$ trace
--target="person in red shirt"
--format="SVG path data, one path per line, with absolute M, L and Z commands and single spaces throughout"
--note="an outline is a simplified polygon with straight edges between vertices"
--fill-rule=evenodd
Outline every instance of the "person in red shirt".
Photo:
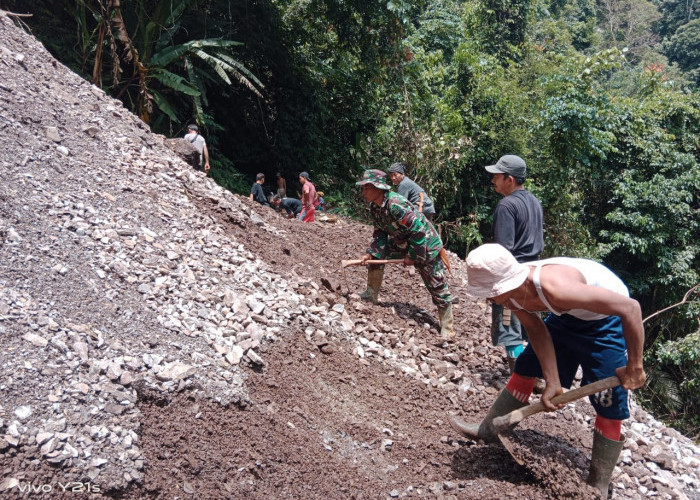
M 306 222 L 314 222 L 315 216 L 315 211 L 316 191 L 315 186 L 311 183 L 309 174 L 306 172 L 301 172 L 299 176 L 299 180 L 302 185 L 302 196 L 301 200 L 302 204 L 302 210 L 299 216 L 299 220 Z

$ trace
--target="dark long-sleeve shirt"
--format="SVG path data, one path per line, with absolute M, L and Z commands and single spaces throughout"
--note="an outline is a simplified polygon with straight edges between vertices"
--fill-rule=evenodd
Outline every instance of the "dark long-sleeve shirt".
M 434 214 L 435 210 L 432 200 L 416 182 L 404 176 L 401 182 L 397 186 L 397 192 L 405 198 L 416 207 L 418 207 L 421 200 L 421 192 L 423 195 L 423 203 L 422 212 L 426 214 Z
M 295 198 L 285 198 L 287 197 L 281 199 L 281 204 L 280 206 L 286 210 L 287 214 L 293 214 L 295 217 L 298 216 L 302 209 L 302 205 L 301 201 Z

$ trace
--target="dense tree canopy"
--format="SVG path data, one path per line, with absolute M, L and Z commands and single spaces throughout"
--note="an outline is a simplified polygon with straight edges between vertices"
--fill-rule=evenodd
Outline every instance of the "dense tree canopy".
M 666 48 L 668 54 L 669 60 L 677 62 L 681 68 L 687 72 L 689 78 L 693 79 L 700 86 L 700 19 L 696 19 L 679 27 L 673 35 L 669 38 Z
M 386 168 L 397 159 L 408 164 L 408 175 L 421 183 L 436 201 L 440 231 L 449 247 L 460 253 L 491 237 L 491 212 L 497 200 L 483 168 L 508 152 L 521 155 L 528 163 L 527 187 L 543 201 L 546 221 L 546 254 L 588 256 L 604 261 L 623 277 L 648 314 L 676 303 L 700 280 L 700 165 L 700 20 L 694 3 L 677 0 L 389 0 L 247 0 L 0 0 L 3 9 L 35 13 L 27 24 L 58 58 L 120 99 L 159 132 L 171 136 L 182 135 L 187 122 L 198 121 L 212 150 L 212 176 L 228 189 L 246 193 L 254 173 L 281 171 L 291 182 L 305 169 L 336 208 L 357 216 L 363 213 L 353 182 L 364 167 Z M 681 412 L 688 432 L 697 432 L 697 407 L 699 384 L 681 384 L 680 368 L 699 355 L 698 329 L 697 289 L 684 304 L 656 317 L 647 324 L 648 356 L 652 377 L 650 400 L 671 417 Z M 673 383 L 679 398 L 662 398 Z
M 700 5 L 694 0 L 656 0 L 653 2 L 657 5 L 662 16 L 657 29 L 662 37 L 668 38 L 674 34 L 679 27 L 695 19 L 700 19 Z

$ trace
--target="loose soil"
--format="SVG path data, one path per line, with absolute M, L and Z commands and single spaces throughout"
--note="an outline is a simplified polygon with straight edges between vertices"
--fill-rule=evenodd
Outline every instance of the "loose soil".
M 410 497 L 495 499 L 500 498 L 593 498 L 596 492 L 584 483 L 585 447 L 590 447 L 590 429 L 566 420 L 550 428 L 553 435 L 531 432 L 519 449 L 530 462 L 521 468 L 500 445 L 462 441 L 450 428 L 446 418 L 450 411 L 478 421 L 489 407 L 506 377 L 504 360 L 495 348 L 482 348 L 485 356 L 466 356 L 459 347 L 461 338 L 477 336 L 487 339 L 490 316 L 464 292 L 463 263 L 453 256 L 452 292 L 459 299 L 454 312 L 458 338 L 456 343 L 441 343 L 436 311 L 418 275 L 400 266 L 388 267 L 379 305 L 367 305 L 364 312 L 371 324 L 421 330 L 426 354 L 438 358 L 453 352 L 486 382 L 490 390 L 461 401 L 456 396 L 417 381 L 380 361 L 359 359 L 352 344 L 338 339 L 320 349 L 306 340 L 303 331 L 290 331 L 278 342 L 266 346 L 260 353 L 266 361 L 266 369 L 251 373 L 248 381 L 253 404 L 244 408 L 223 408 L 210 401 L 198 401 L 183 394 L 170 401 L 145 394 L 142 403 L 142 446 L 150 461 L 143 487 L 124 493 L 123 498 L 194 496 L 209 498 L 372 498 Z M 251 227 L 230 226 L 231 236 L 240 241 L 258 257 L 274 265 L 277 271 L 298 274 L 315 282 L 330 281 L 340 292 L 326 292 L 325 297 L 332 305 L 341 297 L 356 302 L 352 293 L 365 289 L 366 269 L 359 267 L 341 269 L 340 260 L 360 257 L 371 238 L 371 227 L 341 218 L 337 224 L 324 223 L 304 224 L 284 219 L 273 210 L 250 203 L 255 213 L 286 232 L 281 239 Z M 534 416 L 522 428 L 539 421 Z

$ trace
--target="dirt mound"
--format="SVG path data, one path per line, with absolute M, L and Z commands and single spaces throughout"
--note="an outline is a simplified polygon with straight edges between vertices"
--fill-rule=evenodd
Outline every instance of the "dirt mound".
M 452 254 L 456 343 L 442 343 L 435 308 L 415 271 L 389 266 L 378 305 L 362 303 L 356 293 L 365 287 L 366 269 L 340 267 L 340 260 L 360 256 L 369 242 L 372 228 L 340 217 L 332 223 L 303 224 L 225 191 L 181 161 L 165 142 L 119 104 L 57 63 L 33 38 L 0 14 L 0 125 L 3 129 L 0 174 L 0 330 L 3 399 L 0 403 L 0 492 L 11 498 L 40 493 L 52 498 L 73 497 L 78 490 L 112 498 L 531 498 L 590 498 L 593 493 L 584 482 L 590 452 L 592 411 L 586 402 L 528 419 L 513 436 L 529 463 L 519 468 L 501 446 L 460 440 L 445 422 L 449 412 L 477 421 L 484 415 L 507 377 L 503 352 L 489 345 L 487 308 L 467 297 L 464 263 Z M 628 440 L 613 482 L 615 497 L 700 498 L 698 448 L 636 407 L 625 429 Z

